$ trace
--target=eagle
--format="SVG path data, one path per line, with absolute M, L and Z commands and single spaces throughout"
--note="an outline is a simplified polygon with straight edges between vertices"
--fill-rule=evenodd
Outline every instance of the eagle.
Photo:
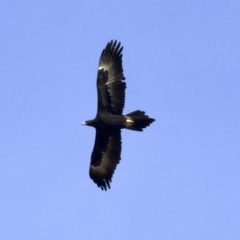
M 137 131 L 142 131 L 146 127 L 156 120 L 146 115 L 144 111 L 137 110 L 125 115 L 122 114 L 125 102 L 125 95 L 126 83 L 124 82 L 125 78 L 123 73 L 122 60 L 122 52 L 123 48 L 120 42 L 111 40 L 102 51 L 99 62 L 96 86 L 97 84 L 97 97 L 98 95 L 97 112 L 96 117 L 92 120 L 88 120 L 82 123 L 84 125 L 91 126 L 96 129 L 95 141 L 91 157 L 89 173 L 90 177 L 97 186 L 106 191 L 110 186 L 111 180 L 117 165 L 120 161 L 121 157 L 122 144 L 121 137 L 121 129 L 127 129 Z

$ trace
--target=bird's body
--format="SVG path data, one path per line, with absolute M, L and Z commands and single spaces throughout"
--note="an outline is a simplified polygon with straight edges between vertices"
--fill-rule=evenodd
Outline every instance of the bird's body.
M 87 123 L 86 125 L 92 126 L 99 129 L 112 128 L 119 129 L 124 128 L 125 117 L 121 115 L 114 115 L 110 113 L 105 112 L 97 115 L 95 119 L 84 122 Z
M 103 190 L 110 188 L 110 183 L 115 169 L 120 160 L 121 150 L 121 129 L 125 128 L 130 130 L 141 131 L 155 120 L 145 115 L 145 112 L 138 110 L 123 116 L 122 113 L 125 101 L 125 95 L 126 83 L 122 81 L 125 80 L 122 67 L 122 54 L 121 54 L 123 47 L 120 47 L 120 43 L 111 41 L 106 46 L 101 55 L 99 63 L 97 81 L 98 103 L 98 108 L 96 116 L 93 120 L 86 121 L 82 124 L 94 127 L 96 130 L 96 135 L 95 142 L 91 158 L 90 169 L 89 175 L 95 183 Z

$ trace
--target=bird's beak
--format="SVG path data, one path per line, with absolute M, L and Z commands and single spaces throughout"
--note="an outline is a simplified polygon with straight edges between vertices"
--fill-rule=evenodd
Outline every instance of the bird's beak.
M 83 122 L 82 125 L 87 125 L 86 122 Z

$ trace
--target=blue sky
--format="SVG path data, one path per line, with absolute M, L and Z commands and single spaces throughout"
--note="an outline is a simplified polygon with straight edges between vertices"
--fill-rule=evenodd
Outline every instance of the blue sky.
M 185 240 L 240 239 L 240 67 L 240 1 L 128 1 L 4 1 L 0 2 L 0 150 L 0 238 L 8 240 L 23 239 L 54 239 L 61 240 L 72 239 L 148 239 Z M 88 175 L 90 158 L 95 138 L 95 129 L 81 126 L 82 122 L 95 116 L 97 98 L 95 85 L 98 61 L 102 50 L 110 39 L 117 39 L 123 43 L 123 66 L 127 84 L 125 114 L 141 108 L 157 120 L 142 133 L 124 130 L 122 134 L 123 142 L 122 159 L 115 172 L 110 190 L 104 193 L 92 182 Z

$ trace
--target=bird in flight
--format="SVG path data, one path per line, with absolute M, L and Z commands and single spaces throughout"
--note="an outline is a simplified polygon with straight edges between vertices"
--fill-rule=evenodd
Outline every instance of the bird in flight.
M 122 60 L 122 52 L 123 48 L 120 42 L 114 41 L 110 41 L 102 52 L 100 57 L 97 76 L 97 90 L 98 100 L 96 117 L 92 120 L 88 120 L 82 123 L 85 125 L 94 127 L 96 131 L 95 141 L 91 157 L 89 173 L 91 179 L 103 190 L 110 189 L 110 184 L 112 177 L 117 165 L 120 161 L 121 157 L 121 129 L 125 128 L 130 130 L 141 131 L 155 120 L 146 115 L 144 111 L 137 110 L 125 115 L 122 115 L 125 101 L 125 95 L 126 83 L 124 82 L 125 78 L 123 73 Z

